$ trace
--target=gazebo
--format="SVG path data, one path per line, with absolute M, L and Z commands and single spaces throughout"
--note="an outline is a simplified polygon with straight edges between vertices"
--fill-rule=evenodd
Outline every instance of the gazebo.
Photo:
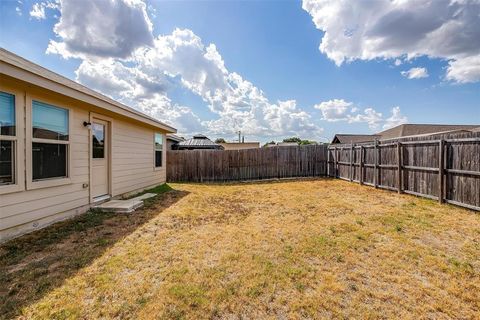
M 198 134 L 193 136 L 193 138 L 180 142 L 179 143 L 175 145 L 176 150 L 193 150 L 202 149 L 200 150 L 210 149 L 223 150 L 223 147 L 221 145 L 214 142 L 204 135 L 200 134 Z

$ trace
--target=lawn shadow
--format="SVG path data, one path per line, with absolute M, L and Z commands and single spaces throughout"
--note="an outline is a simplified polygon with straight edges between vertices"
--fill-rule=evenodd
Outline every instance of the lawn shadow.
M 167 208 L 186 196 L 189 192 L 170 189 L 169 185 L 165 185 L 158 190 L 151 191 L 163 193 L 145 201 L 144 207 L 130 214 L 104 213 L 93 210 L 69 220 L 63 221 L 0 245 L 0 319 L 8 319 L 19 316 L 23 307 L 33 304 L 56 288 L 61 286 L 65 280 L 72 276 L 81 269 L 89 265 L 111 247 L 146 223 L 160 214 Z

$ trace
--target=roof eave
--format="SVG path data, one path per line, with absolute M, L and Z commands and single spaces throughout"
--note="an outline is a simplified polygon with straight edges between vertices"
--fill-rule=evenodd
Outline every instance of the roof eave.
M 105 96 L 58 74 L 31 62 L 0 47 L 0 73 L 15 79 L 35 85 L 42 88 L 56 92 L 69 97 L 124 116 L 147 124 L 162 130 L 167 133 L 177 133 L 176 129 L 168 125 Z M 40 69 L 46 73 L 43 75 L 33 70 L 35 68 Z M 60 79 L 70 84 L 70 85 L 51 79 L 56 78 Z M 46 76 L 52 74 L 52 78 Z M 58 90 L 63 87 L 63 90 Z

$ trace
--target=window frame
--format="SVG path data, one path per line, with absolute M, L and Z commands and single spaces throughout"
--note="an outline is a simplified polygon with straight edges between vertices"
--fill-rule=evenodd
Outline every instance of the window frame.
M 0 91 L 14 96 L 15 120 L 15 136 L 0 135 L 0 140 L 13 141 L 14 145 L 14 168 L 13 172 L 14 180 L 13 184 L 0 185 L 0 194 L 5 194 L 14 192 L 25 191 L 24 164 L 24 159 L 23 155 L 24 145 L 24 125 L 22 120 L 24 119 L 23 113 L 24 93 L 7 86 L 1 85 L 0 87 Z
M 155 131 L 153 135 L 153 166 L 155 171 L 159 170 L 163 170 L 165 168 L 165 164 L 166 158 L 165 151 L 166 151 L 164 147 L 166 139 L 166 135 L 165 134 L 161 132 Z M 156 134 L 160 134 L 162 137 L 162 150 L 158 150 L 157 151 L 155 142 L 156 142 Z M 162 157 L 161 162 L 162 160 L 161 166 L 156 167 L 156 152 L 159 151 L 163 152 L 162 153 Z
M 73 114 L 73 109 L 56 100 L 50 99 L 50 98 L 33 94 L 27 94 L 26 99 L 26 169 L 27 177 L 26 182 L 28 190 L 64 185 L 72 183 L 71 175 L 72 171 L 72 152 L 71 144 L 72 136 Z M 37 101 L 43 103 L 51 105 L 58 108 L 62 108 L 68 110 L 68 132 L 69 140 L 58 140 L 39 138 L 33 138 L 33 101 Z M 63 144 L 67 145 L 66 168 L 66 177 L 51 178 L 39 180 L 33 180 L 33 165 L 32 161 L 33 157 L 32 151 L 33 143 L 59 144 Z

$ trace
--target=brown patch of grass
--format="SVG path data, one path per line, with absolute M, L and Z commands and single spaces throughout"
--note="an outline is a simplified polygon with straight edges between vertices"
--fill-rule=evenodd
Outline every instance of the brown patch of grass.
M 38 295 L 36 299 L 20 299 L 12 314 L 21 314 L 27 318 L 91 318 L 186 319 L 207 318 L 218 319 L 241 318 L 459 318 L 474 319 L 480 311 L 480 216 L 470 211 L 411 196 L 392 193 L 337 180 L 312 180 L 269 183 L 227 184 L 176 184 L 171 186 L 187 195 L 171 205 L 154 204 L 148 209 L 151 214 L 141 227 L 135 226 L 121 237 L 110 240 L 104 236 L 98 237 L 111 219 L 104 220 L 97 228 L 90 229 L 89 236 L 96 239 L 75 247 L 78 252 L 67 251 L 64 238 L 43 247 L 28 239 L 22 240 L 30 253 L 13 261 L 2 260 L 2 266 L 18 275 L 9 281 L 9 288 L 40 286 L 34 279 L 49 279 L 53 269 L 62 272 L 71 253 L 79 261 L 77 267 Z M 37 260 L 54 246 L 65 254 L 50 261 Z M 92 257 L 84 252 L 103 245 L 107 246 Z M 84 239 L 75 232 L 68 237 Z
M 36 302 L 56 288 L 62 285 L 66 279 L 74 276 L 76 272 L 89 265 L 97 258 L 101 256 L 110 248 L 164 210 L 187 194 L 183 191 L 174 191 L 150 199 L 149 205 L 131 215 L 116 215 L 112 213 L 102 213 L 93 210 L 83 215 L 58 223 L 46 228 L 11 241 L 0 246 L 0 319 L 6 319 L 18 315 L 24 307 Z M 69 318 L 70 312 L 64 309 L 59 317 Z M 163 192 L 170 191 L 165 187 L 158 187 L 154 191 Z

